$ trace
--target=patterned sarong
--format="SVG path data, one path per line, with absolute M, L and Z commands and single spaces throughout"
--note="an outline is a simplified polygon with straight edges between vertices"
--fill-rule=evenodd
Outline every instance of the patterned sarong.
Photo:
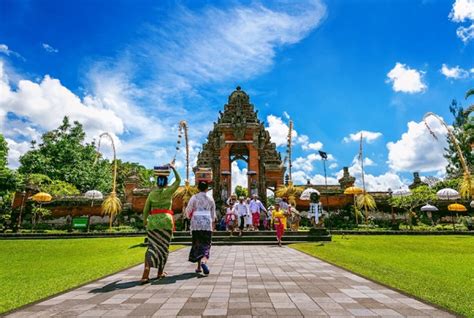
M 145 255 L 147 264 L 151 267 L 158 268 L 159 272 L 162 272 L 166 263 L 169 253 L 169 247 L 172 235 L 172 230 L 160 229 L 156 229 L 147 231 L 148 241 L 148 248 Z
M 212 231 L 192 231 L 192 246 L 189 255 L 189 262 L 197 262 L 205 256 L 208 260 L 210 257 L 210 252 L 212 237 Z

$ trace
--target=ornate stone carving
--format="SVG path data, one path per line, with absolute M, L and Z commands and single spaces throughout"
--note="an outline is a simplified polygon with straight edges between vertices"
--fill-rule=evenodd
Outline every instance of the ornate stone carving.
M 353 186 L 355 182 L 355 177 L 354 177 L 349 174 L 348 167 L 343 167 L 343 176 L 342 178 L 338 180 L 341 187 L 344 190 L 349 187 Z
M 413 174 L 414 178 L 413 182 L 410 186 L 409 184 L 409 189 L 414 189 L 420 186 L 427 185 L 429 185 L 426 183 L 421 181 L 421 179 L 418 172 L 414 172 Z

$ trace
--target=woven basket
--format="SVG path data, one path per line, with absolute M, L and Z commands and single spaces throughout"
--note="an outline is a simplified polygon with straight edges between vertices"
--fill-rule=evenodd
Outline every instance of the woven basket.
M 170 167 L 167 165 L 163 166 L 155 166 L 154 169 L 154 175 L 157 176 L 169 176 L 170 174 Z
M 213 177 L 212 170 L 211 168 L 197 168 L 195 172 L 195 177 L 196 183 L 201 182 L 205 182 L 209 183 L 212 182 Z

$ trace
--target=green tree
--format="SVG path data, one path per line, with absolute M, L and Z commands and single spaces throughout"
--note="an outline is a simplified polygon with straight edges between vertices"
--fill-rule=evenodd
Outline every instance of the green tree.
M 415 209 L 431 201 L 437 200 L 436 194 L 435 190 L 427 186 L 419 186 L 411 191 L 410 195 L 398 197 L 392 197 L 390 200 L 390 204 L 394 207 L 402 209 L 407 212 L 408 220 L 411 227 L 413 221 L 416 217 Z
M 0 134 L 0 169 L 4 169 L 7 167 L 8 161 L 8 153 L 9 149 L 8 144 L 2 134 Z
M 239 197 L 242 197 L 247 198 L 248 196 L 248 189 L 243 187 L 244 186 L 238 185 L 235 188 L 235 193 L 239 199 Z
M 145 188 L 153 186 L 153 182 L 149 178 L 154 176 L 153 170 L 145 167 L 137 163 L 124 162 L 120 160 L 117 160 L 117 193 L 124 193 L 125 189 L 125 184 L 128 178 L 132 175 L 136 175 L 139 179 L 139 187 Z
M 53 197 L 62 196 L 70 196 L 79 195 L 80 191 L 73 185 L 69 183 L 59 180 L 53 180 L 50 184 L 44 185 L 41 189 L 41 191 L 46 192 L 53 196 Z
M 25 175 L 34 174 L 42 174 L 47 176 L 52 180 L 59 180 L 64 181 L 73 185 L 82 192 L 89 190 L 94 189 L 104 192 L 110 191 L 112 179 L 111 166 L 108 161 L 100 158 L 95 163 L 97 156 L 94 143 L 85 143 L 85 133 L 82 126 L 79 122 L 75 121 L 71 124 L 68 117 L 64 117 L 62 124 L 58 128 L 42 134 L 42 142 L 38 146 L 32 141 L 32 149 L 19 158 L 21 164 L 19 171 Z
M 456 100 L 452 100 L 449 109 L 454 119 L 452 125 L 454 135 L 458 142 L 462 153 L 470 170 L 473 171 L 474 165 L 474 155 L 471 151 L 472 133 L 472 127 L 469 131 L 470 123 L 472 126 L 472 119 L 469 119 L 469 113 L 464 111 L 463 107 L 460 106 Z M 463 176 L 463 171 L 459 156 L 454 145 L 449 137 L 447 136 L 448 146 L 445 150 L 444 157 L 447 159 L 448 163 L 446 170 L 448 178 L 457 178 Z

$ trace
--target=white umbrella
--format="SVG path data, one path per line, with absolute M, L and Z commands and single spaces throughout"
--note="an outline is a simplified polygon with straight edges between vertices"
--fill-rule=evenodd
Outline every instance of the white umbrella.
M 439 190 L 436 195 L 437 195 L 438 199 L 443 200 L 455 200 L 460 198 L 460 196 L 459 192 L 453 189 L 449 188 L 446 188 Z
M 411 191 L 408 189 L 396 189 L 398 190 L 394 190 L 392 194 L 393 197 L 402 197 L 411 195 Z
M 470 202 L 470 207 L 473 208 L 474 208 L 474 200 Z
M 425 204 L 427 205 L 422 206 L 420 210 L 424 212 L 433 212 L 438 211 L 438 208 L 435 206 L 429 204 Z
M 313 193 L 318 193 L 316 194 L 320 195 L 320 192 L 315 189 L 311 188 L 306 188 L 302 193 L 300 197 L 301 200 L 310 200 L 310 195 Z
M 86 198 L 94 200 L 95 199 L 103 199 L 103 195 L 100 191 L 96 190 L 88 190 L 84 195 Z

